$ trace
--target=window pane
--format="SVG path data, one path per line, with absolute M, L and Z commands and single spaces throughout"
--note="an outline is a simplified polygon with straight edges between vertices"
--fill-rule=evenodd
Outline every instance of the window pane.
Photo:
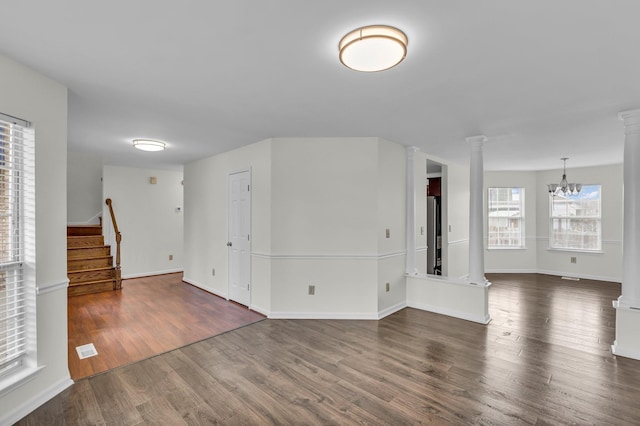
M 488 222 L 487 226 L 488 244 L 488 248 L 517 248 L 524 247 L 524 188 L 488 188 L 488 201 L 487 205 L 488 209 Z
M 550 238 L 550 248 L 585 250 L 601 250 L 601 185 L 584 185 L 580 193 L 576 194 L 559 194 L 551 196 Z

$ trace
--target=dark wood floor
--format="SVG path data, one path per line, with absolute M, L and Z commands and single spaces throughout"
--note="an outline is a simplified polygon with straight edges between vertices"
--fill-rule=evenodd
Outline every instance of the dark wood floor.
M 86 377 L 172 350 L 230 330 L 263 320 L 263 316 L 183 282 L 181 273 L 177 273 L 125 280 L 121 291 L 113 291 L 70 297 L 68 303 L 68 333 L 69 365 L 71 376 L 74 380 Z M 99 354 L 90 358 L 80 359 L 75 348 L 92 342 Z
M 490 297 L 491 323 L 486 326 L 414 309 L 405 309 L 380 321 L 312 320 L 266 320 L 146 360 L 80 381 L 22 420 L 18 425 L 67 424 L 373 424 L 485 424 L 489 425 L 552 424 L 640 425 L 640 362 L 611 355 L 609 347 L 614 338 L 615 313 L 610 302 L 620 294 L 620 284 L 585 281 L 574 282 L 543 275 L 492 275 Z

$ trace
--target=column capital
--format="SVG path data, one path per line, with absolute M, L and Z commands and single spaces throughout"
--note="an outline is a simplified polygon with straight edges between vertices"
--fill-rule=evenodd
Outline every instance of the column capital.
M 483 135 L 475 135 L 477 136 L 466 137 L 465 140 L 469 143 L 471 144 L 472 148 L 482 148 L 482 147 L 487 140 L 487 137 Z
M 618 116 L 620 120 L 624 122 L 625 128 L 625 134 L 640 134 L 640 109 L 633 109 L 635 110 L 630 110 L 619 112 Z
M 407 146 L 405 147 L 407 154 L 407 155 L 411 156 L 420 150 L 418 147 L 414 146 Z

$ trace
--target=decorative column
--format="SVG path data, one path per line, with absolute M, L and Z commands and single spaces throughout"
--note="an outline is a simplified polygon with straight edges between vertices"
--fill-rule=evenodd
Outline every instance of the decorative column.
M 483 209 L 483 176 L 484 172 L 483 165 L 483 146 L 487 139 L 484 135 L 465 138 L 470 144 L 471 148 L 470 169 L 470 199 L 469 222 L 469 282 L 478 285 L 486 285 L 487 281 L 484 275 L 484 254 L 483 231 L 484 210 Z
M 415 220 L 415 188 L 414 165 L 414 158 L 418 148 L 414 146 L 408 146 L 406 149 L 406 273 L 412 275 L 417 275 L 416 262 L 415 260 L 416 256 Z
M 621 112 L 619 116 L 625 126 L 623 190 L 624 213 L 623 224 L 623 267 L 621 295 L 613 304 L 616 309 L 616 338 L 611 350 L 615 354 L 640 360 L 640 216 L 640 109 Z

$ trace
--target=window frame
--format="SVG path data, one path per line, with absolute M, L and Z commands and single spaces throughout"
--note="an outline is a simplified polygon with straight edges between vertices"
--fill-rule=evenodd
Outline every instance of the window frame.
M 598 216 L 591 215 L 585 216 L 554 215 L 554 201 L 559 197 L 564 197 L 564 194 L 549 194 L 549 227 L 548 250 L 553 251 L 560 251 L 584 253 L 603 253 L 602 248 L 602 184 L 583 184 L 581 191 L 578 195 L 586 193 L 589 187 L 598 187 Z M 597 248 L 590 249 L 586 248 L 571 247 L 558 245 L 556 242 L 554 230 L 554 220 L 564 220 L 570 222 L 579 222 L 596 221 L 597 225 Z
M 0 297 L 0 323 L 2 340 L 0 348 L 6 357 L 0 361 L 0 396 L 18 386 L 42 368 L 37 366 L 36 335 L 36 300 L 35 259 L 35 134 L 30 122 L 0 113 L 0 170 L 0 221 L 7 218 L 0 226 L 0 284 L 3 288 Z
M 487 188 L 487 202 L 486 206 L 487 216 L 487 239 L 486 246 L 487 250 L 526 250 L 526 216 L 525 212 L 526 200 L 525 202 L 526 193 L 525 188 L 520 186 L 493 186 Z M 513 244 L 497 245 L 492 245 L 491 242 L 492 238 L 491 227 L 491 215 L 492 199 L 491 194 L 492 190 L 508 190 L 512 192 L 515 189 L 519 190 L 520 195 L 519 206 L 519 215 L 515 217 L 511 216 L 506 219 L 517 219 L 519 223 L 519 236 L 520 244 L 518 245 Z

